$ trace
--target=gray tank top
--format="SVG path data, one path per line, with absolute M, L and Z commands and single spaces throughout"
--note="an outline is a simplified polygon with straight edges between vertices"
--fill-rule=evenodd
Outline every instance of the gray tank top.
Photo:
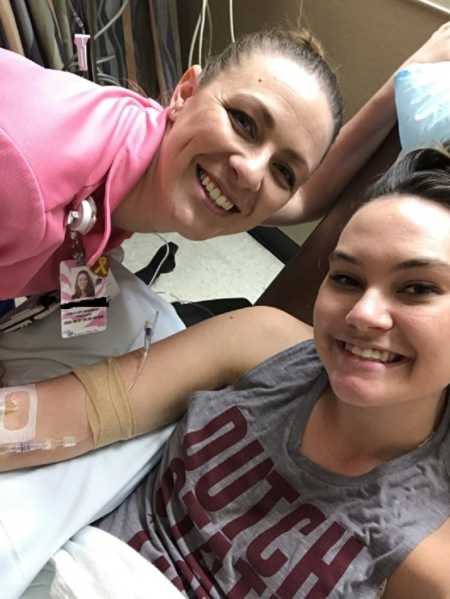
M 384 582 L 412 549 L 446 520 L 450 514 L 449 438 L 448 431 L 449 412 L 447 408 L 438 430 L 425 445 L 362 476 L 347 477 L 325 470 L 300 454 L 299 445 L 310 412 L 327 383 L 327 377 L 311 341 L 291 348 L 267 360 L 245 375 L 234 385 L 215 392 L 201 392 L 193 395 L 188 412 L 179 424 L 168 442 L 161 464 L 119 508 L 100 522 L 100 526 L 128 543 L 154 564 L 188 597 L 227 598 L 375 598 Z

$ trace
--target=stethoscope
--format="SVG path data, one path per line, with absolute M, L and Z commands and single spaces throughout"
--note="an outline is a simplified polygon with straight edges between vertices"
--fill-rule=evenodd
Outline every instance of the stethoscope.
M 95 224 L 97 219 L 97 208 L 93 199 L 90 195 L 88 198 L 82 200 L 77 209 L 73 209 L 69 211 L 66 221 L 66 225 L 70 231 L 80 235 L 84 235 L 91 231 Z

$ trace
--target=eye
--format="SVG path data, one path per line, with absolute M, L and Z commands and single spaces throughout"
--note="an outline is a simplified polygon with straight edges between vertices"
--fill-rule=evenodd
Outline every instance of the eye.
M 345 289 L 358 289 L 362 287 L 362 282 L 355 277 L 347 274 L 341 273 L 330 273 L 328 276 L 329 280 L 337 287 Z
M 439 295 L 442 293 L 440 288 L 435 285 L 431 283 L 425 282 L 411 282 L 404 286 L 400 289 L 400 293 L 404 294 L 413 298 L 423 298 L 434 294 Z
M 296 183 L 296 177 L 294 171 L 287 165 L 278 163 L 274 163 L 274 167 L 281 176 L 283 183 L 291 190 L 295 189 Z
M 227 110 L 229 115 L 232 121 L 234 127 L 240 132 L 244 133 L 245 136 L 255 140 L 257 136 L 257 129 L 255 121 L 245 112 L 238 109 L 228 108 Z

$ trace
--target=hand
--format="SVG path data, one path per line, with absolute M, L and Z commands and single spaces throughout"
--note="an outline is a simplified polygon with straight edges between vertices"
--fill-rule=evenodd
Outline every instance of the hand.
M 450 20 L 434 32 L 431 36 L 412 56 L 408 58 L 402 66 L 403 67 L 413 63 L 429 63 L 445 61 L 450 61 Z

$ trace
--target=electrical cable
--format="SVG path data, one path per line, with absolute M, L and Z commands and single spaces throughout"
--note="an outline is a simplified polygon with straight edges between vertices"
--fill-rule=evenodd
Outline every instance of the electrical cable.
M 211 9 L 208 2 L 207 6 L 208 28 L 208 48 L 207 57 L 211 56 L 212 51 L 213 39 L 213 22 L 212 18 Z
M 91 44 L 100 37 L 120 18 L 131 0 L 123 0 L 123 3 L 112 18 L 98 31 L 93 36 L 91 33 Z M 88 32 L 85 24 L 73 5 L 72 0 L 69 0 L 69 5 L 71 12 L 79 33 L 87 34 Z M 78 65 L 77 55 L 75 54 L 71 61 L 63 65 L 63 70 L 70 70 Z M 97 66 L 105 62 L 105 58 L 101 58 L 95 61 Z M 114 80 L 113 84 L 118 85 L 120 84 L 115 80 Z M 112 56 L 107 59 L 113 59 L 116 57 Z
M 115 56 L 113 55 L 107 55 L 109 56 L 104 56 L 100 58 L 97 59 L 97 65 L 100 66 L 115 59 Z
M 202 5 L 201 10 L 197 19 L 190 45 L 188 59 L 188 65 L 190 68 L 193 64 L 195 48 L 198 40 L 198 64 L 202 67 L 204 62 L 203 51 L 206 23 L 207 19 L 208 39 L 208 46 L 206 58 L 210 56 L 212 51 L 213 37 L 213 22 L 211 10 L 209 3 L 209 0 L 202 0 Z
M 94 39 L 96 40 L 100 37 L 113 25 L 115 21 L 119 19 L 125 10 L 129 3 L 129 0 L 123 0 L 123 3 L 114 16 L 95 34 Z
M 193 56 L 199 30 L 201 21 L 201 15 L 199 15 L 196 24 L 190 46 L 189 50 L 188 61 L 188 66 L 191 67 L 193 63 Z
M 302 27 L 303 18 L 304 0 L 300 0 L 299 9 L 298 23 L 297 25 L 299 29 Z
M 166 260 L 170 253 L 170 248 L 169 243 L 163 236 L 156 232 L 154 234 L 158 236 L 165 244 L 165 248 L 166 248 L 165 254 L 163 258 L 160 262 L 153 275 L 149 283 L 148 284 L 149 287 L 151 287 L 157 278 Z
M 73 4 L 72 0 L 69 0 L 69 5 L 72 15 L 77 26 L 79 27 L 80 31 L 78 31 L 78 33 L 87 34 L 86 29 L 84 23 L 82 19 L 74 7 Z
M 181 298 L 173 292 L 167 291 L 157 291 L 159 295 L 171 297 L 181 304 L 186 305 L 192 305 L 197 307 L 210 317 L 217 316 L 214 312 L 202 304 L 198 302 L 190 300 L 186 300 Z
M 84 23 L 82 19 L 74 7 L 72 0 L 70 0 L 68 5 L 70 9 L 75 24 L 78 29 L 75 33 L 79 33 L 86 34 L 86 28 Z M 70 70 L 74 67 L 78 65 L 77 53 L 75 52 L 71 60 L 63 65 L 62 70 Z
M 203 305 L 194 301 L 184 300 L 175 294 L 171 292 L 159 291 L 155 291 L 159 296 L 164 294 L 172 297 L 181 304 L 190 304 L 196 306 L 205 312 L 209 316 L 215 316 L 214 312 L 213 312 Z M 162 259 L 151 280 L 148 284 L 150 288 L 158 276 L 158 275 L 163 265 L 169 254 L 170 250 L 169 241 L 165 238 L 158 232 L 153 232 L 159 239 L 165 243 L 166 251 L 164 258 Z M 154 330 L 154 324 L 153 327 Z
M 230 27 L 230 31 L 231 43 L 235 43 L 234 21 L 234 15 L 233 0 L 229 0 L 229 11 Z
M 98 72 L 97 75 L 98 80 L 115 86 L 119 86 L 121 85 L 119 81 L 115 78 L 112 76 L 102 72 Z
M 97 16 L 97 12 L 96 3 L 92 1 L 88 3 L 87 10 L 87 19 L 89 28 L 89 32 L 91 37 L 90 42 L 87 49 L 89 58 L 88 62 L 90 78 L 95 84 L 97 81 L 97 73 L 98 75 L 97 66 L 96 46 L 95 42 L 96 36 Z
M 202 58 L 203 48 L 204 33 L 206 18 L 206 9 L 208 4 L 208 0 L 202 0 L 201 19 L 198 52 L 198 64 L 203 67 L 203 56 Z

